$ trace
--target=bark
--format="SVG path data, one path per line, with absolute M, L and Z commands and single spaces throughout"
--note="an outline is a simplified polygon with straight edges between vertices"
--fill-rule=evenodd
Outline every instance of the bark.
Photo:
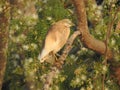
M 4 7 L 6 7 L 4 9 L 2 8 L 3 9 L 1 14 L 0 12 L 0 90 L 1 90 L 4 77 L 5 70 L 6 68 L 7 59 L 7 55 L 6 52 L 7 54 L 7 49 L 8 37 L 9 23 L 9 5 L 5 5 Z M 10 3 L 6 1 L 8 4 Z
M 108 48 L 107 50 L 106 52 L 106 46 L 105 43 L 101 41 L 94 38 L 89 32 L 88 28 L 87 19 L 85 7 L 84 0 L 72 0 L 76 10 L 78 21 L 78 29 L 82 35 L 80 39 L 81 39 L 81 40 L 86 47 L 102 55 L 106 55 L 104 54 L 107 52 L 107 58 L 109 60 L 111 60 L 113 57 L 112 51 Z

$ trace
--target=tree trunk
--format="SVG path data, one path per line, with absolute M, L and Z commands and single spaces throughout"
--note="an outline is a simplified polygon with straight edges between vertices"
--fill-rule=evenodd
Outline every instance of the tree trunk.
M 8 37 L 9 23 L 9 2 L 5 1 L 4 8 L 2 8 L 2 12 L 0 14 L 0 90 L 1 90 L 4 76 L 5 71 L 6 67 L 7 59 L 7 49 Z

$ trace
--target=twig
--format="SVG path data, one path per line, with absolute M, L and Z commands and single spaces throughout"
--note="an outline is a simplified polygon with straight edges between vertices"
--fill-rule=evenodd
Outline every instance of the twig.
M 108 54 L 107 50 L 108 52 L 108 47 L 109 39 L 111 35 L 111 32 L 113 28 L 114 23 L 117 17 L 118 10 L 116 10 L 116 11 L 113 18 L 108 24 L 108 26 L 106 34 L 105 47 L 106 45 L 105 54 L 105 59 L 103 63 L 106 67 L 107 64 L 107 58 Z M 105 82 L 105 77 L 106 79 L 105 75 L 107 74 L 103 74 L 102 86 L 102 90 L 105 90 L 105 84 L 104 86 Z M 112 8 L 112 6 L 110 9 L 110 13 Z M 112 17 L 112 15 L 110 14 L 111 19 Z
M 68 40 L 66 44 L 63 52 L 62 55 L 58 58 L 57 63 L 56 61 L 53 67 L 52 65 L 50 72 L 46 75 L 45 80 L 46 78 L 45 83 L 43 87 L 43 90 L 49 90 L 49 89 L 53 82 L 53 78 L 57 75 L 58 75 L 62 67 L 62 65 L 63 65 L 66 58 L 68 54 L 72 47 L 73 42 L 78 35 L 80 35 L 80 32 L 79 31 L 75 31 Z

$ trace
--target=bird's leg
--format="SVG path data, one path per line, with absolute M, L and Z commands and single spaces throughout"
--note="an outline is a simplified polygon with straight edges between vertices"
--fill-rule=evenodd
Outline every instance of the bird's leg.
M 64 62 L 58 59 L 60 56 L 60 54 L 56 54 L 58 53 L 54 54 L 55 60 L 55 61 L 54 65 L 58 68 L 62 68 L 62 66 Z
M 56 57 L 60 57 L 60 54 L 56 53 L 55 55 Z
M 55 59 L 56 61 L 62 64 L 63 64 L 63 61 L 58 61 L 58 57 L 60 57 L 60 54 L 56 53 L 55 55 L 54 53 Z
M 62 65 L 64 62 L 60 60 L 58 60 L 58 57 L 60 57 L 60 54 L 55 53 L 57 54 L 55 54 L 53 51 L 49 53 L 54 59 L 54 65 L 59 68 L 62 68 Z
M 55 62 L 57 60 L 57 56 L 59 55 L 55 54 L 53 53 L 55 52 L 52 52 L 52 56 L 55 58 Z
M 52 63 L 56 62 L 57 58 L 57 57 L 53 51 L 49 53 L 49 57 L 50 56 L 48 61 L 50 62 L 48 63 Z

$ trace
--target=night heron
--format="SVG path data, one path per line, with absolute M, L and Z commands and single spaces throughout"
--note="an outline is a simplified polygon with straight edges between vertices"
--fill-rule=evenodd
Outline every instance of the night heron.
M 70 27 L 74 24 L 68 19 L 65 19 L 61 20 L 53 24 L 50 29 L 49 29 L 45 38 L 43 47 L 41 52 L 38 57 L 38 59 L 39 59 L 41 63 L 45 61 L 46 58 L 44 57 L 46 57 L 50 54 L 49 53 L 53 52 L 51 53 L 55 54 L 64 46 L 67 41 L 68 38 L 70 34 Z

